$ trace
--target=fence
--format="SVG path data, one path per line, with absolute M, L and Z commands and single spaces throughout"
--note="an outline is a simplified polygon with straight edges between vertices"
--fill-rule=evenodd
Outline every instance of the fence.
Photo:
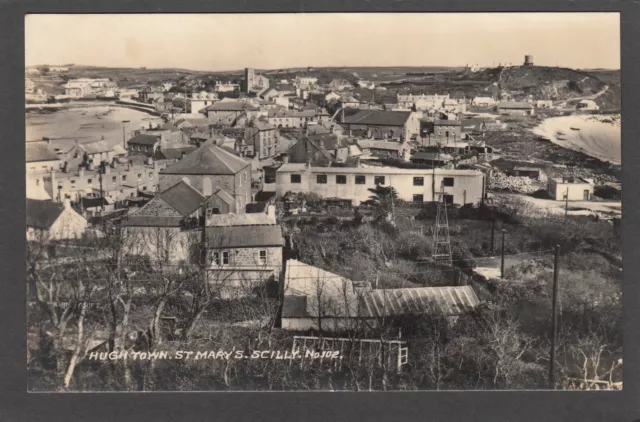
M 354 365 L 381 368 L 385 366 L 389 368 L 395 366 L 397 371 L 401 372 L 402 368 L 408 361 L 408 348 L 405 341 L 395 340 L 360 339 L 307 336 L 294 336 L 293 341 L 292 352 L 300 352 L 300 369 L 306 364 L 318 363 L 322 365 L 326 362 L 340 371 L 344 365 L 348 367 Z M 325 358 L 322 352 L 339 352 L 338 358 L 331 358 L 331 354 Z M 315 359 L 308 356 L 308 352 L 319 353 L 320 359 Z

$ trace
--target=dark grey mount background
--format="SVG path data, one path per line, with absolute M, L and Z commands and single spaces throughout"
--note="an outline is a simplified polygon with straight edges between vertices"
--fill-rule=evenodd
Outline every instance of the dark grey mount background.
M 397 1 L 393 2 L 336 0 L 292 1 L 283 0 L 201 1 L 135 1 L 120 0 L 70 1 L 42 0 L 38 1 L 0 0 L 0 108 L 2 153 L 0 157 L 0 256 L 3 264 L 0 287 L 0 422 L 63 421 L 126 421 L 155 422 L 236 421 L 322 421 L 326 422 L 387 420 L 392 421 L 584 421 L 628 422 L 640 420 L 640 294 L 636 280 L 640 272 L 640 158 L 640 65 L 638 43 L 640 36 L 640 2 L 636 0 L 615 1 L 597 0 L 539 0 Z M 624 392 L 443 392 L 373 393 L 192 393 L 28 394 L 26 383 L 25 277 L 24 186 L 24 13 L 118 13 L 305 12 L 456 12 L 464 12 L 620 11 L 622 42 L 622 79 L 624 196 L 623 200 L 624 286 L 623 299 L 625 316 L 624 359 Z M 425 55 L 432 48 L 425 40 Z

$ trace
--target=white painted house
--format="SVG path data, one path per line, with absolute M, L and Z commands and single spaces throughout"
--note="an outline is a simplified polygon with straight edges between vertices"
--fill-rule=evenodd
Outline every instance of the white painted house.
M 72 208 L 68 199 L 62 204 L 44 200 L 26 199 L 26 214 L 27 240 L 36 240 L 44 238 L 50 240 L 77 239 L 81 238 L 87 228 L 87 220 Z

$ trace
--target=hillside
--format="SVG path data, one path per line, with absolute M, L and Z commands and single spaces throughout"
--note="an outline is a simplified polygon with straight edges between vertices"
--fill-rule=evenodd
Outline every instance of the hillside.
M 620 94 L 619 75 L 617 83 L 610 73 L 608 83 L 599 78 L 595 72 L 589 73 L 566 68 L 535 66 L 519 66 L 515 67 L 502 68 L 497 82 L 501 91 L 509 94 L 517 100 L 532 94 L 534 98 L 541 99 L 577 101 L 581 99 L 592 99 L 603 109 L 611 109 L 620 108 Z

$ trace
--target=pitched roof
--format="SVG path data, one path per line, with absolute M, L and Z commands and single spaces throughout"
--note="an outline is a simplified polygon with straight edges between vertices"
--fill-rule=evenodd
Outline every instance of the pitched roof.
M 205 108 L 205 110 L 210 111 L 246 111 L 244 110 L 252 111 L 256 111 L 260 109 L 251 105 L 247 103 L 240 101 L 219 101 Z
M 198 174 L 221 175 L 234 175 L 251 164 L 241 158 L 216 145 L 206 144 L 186 156 L 178 162 L 167 167 L 161 171 L 161 174 Z
M 151 145 L 153 145 L 161 140 L 159 135 L 139 134 L 127 141 L 127 144 Z
M 195 146 L 185 146 L 183 147 L 162 149 L 156 150 L 156 155 L 158 159 L 162 159 L 173 160 L 182 158 L 183 154 L 189 154 L 198 148 Z
M 188 216 L 197 210 L 206 198 L 197 190 L 185 182 L 182 181 L 158 194 L 158 196 L 183 215 Z
M 526 102 L 524 102 L 506 101 L 508 102 L 502 102 L 497 105 L 498 108 L 523 109 L 531 109 L 535 107 L 531 104 Z
M 469 286 L 448 286 L 444 287 L 431 287 L 388 289 L 375 289 L 362 295 L 360 298 L 363 305 L 362 313 L 365 313 L 367 317 L 373 317 L 377 318 L 387 316 L 428 313 L 433 312 L 447 316 L 459 315 L 473 309 L 479 304 L 479 300 L 473 289 Z
M 225 202 L 230 205 L 234 203 L 234 198 L 222 188 L 220 188 L 214 192 L 213 195 L 215 195 L 220 198 Z
M 33 162 L 46 161 L 59 160 L 59 158 L 55 152 L 50 148 L 48 142 L 38 141 L 36 142 L 30 142 L 26 143 L 26 163 Z
M 214 214 L 207 219 L 207 227 L 218 227 L 222 226 L 226 227 L 243 226 L 251 226 L 274 225 L 276 224 L 275 216 L 270 216 L 265 213 L 254 213 L 236 214 L 231 213 L 227 214 Z
M 64 210 L 64 206 L 54 202 L 44 200 L 26 199 L 26 226 L 29 227 L 41 229 L 49 229 L 53 224 L 57 220 Z
M 471 286 L 431 287 L 389 289 L 375 289 L 365 288 L 358 291 L 354 286 L 354 282 L 346 278 L 322 269 L 294 260 L 289 260 L 286 267 L 284 300 L 282 316 L 288 318 L 305 318 L 317 316 L 321 309 L 325 317 L 348 317 L 377 318 L 389 316 L 435 312 L 448 316 L 461 314 L 470 310 L 479 304 L 479 300 Z M 319 305 L 318 300 L 324 301 L 322 310 Z
M 375 149 L 390 150 L 399 151 L 404 148 L 403 144 L 396 142 L 381 141 L 368 139 L 357 139 L 357 145 L 362 149 Z
M 157 217 L 142 215 L 138 215 L 134 214 L 126 218 L 126 226 L 149 227 L 180 227 L 183 217 L 170 216 L 166 217 Z
M 270 246 L 283 246 L 283 239 L 281 227 L 278 225 L 266 225 L 262 226 L 245 226 L 207 227 L 206 232 L 209 247 L 219 248 L 265 247 Z
M 453 157 L 451 155 L 442 153 L 434 152 L 416 152 L 411 156 L 411 160 L 431 160 L 440 161 L 444 162 L 453 160 Z
M 438 119 L 434 121 L 434 125 L 439 126 L 460 126 L 462 121 L 458 120 L 457 120 Z
M 78 146 L 89 154 L 93 154 L 113 151 L 113 147 L 106 142 L 102 140 L 94 141 L 78 144 Z
M 373 125 L 388 126 L 403 126 L 406 122 L 411 114 L 411 112 L 397 111 L 364 110 L 359 110 L 359 111 L 349 116 L 345 116 L 344 124 L 350 124 Z

